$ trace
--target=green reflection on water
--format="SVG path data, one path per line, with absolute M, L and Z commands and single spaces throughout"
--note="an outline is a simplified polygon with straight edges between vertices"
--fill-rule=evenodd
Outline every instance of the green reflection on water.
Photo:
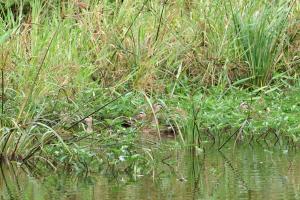
M 135 180 L 121 173 L 117 176 L 113 177 L 101 174 L 90 174 L 85 177 L 80 177 L 75 175 L 49 174 L 35 179 L 29 172 L 12 164 L 3 165 L 1 169 L 0 195 L 2 199 L 25 199 L 36 200 L 61 199 L 65 200 L 90 199 L 160 199 L 273 199 L 300 199 L 300 156 L 296 153 L 287 151 L 282 149 L 270 150 L 266 150 L 262 147 L 247 147 L 243 146 L 235 149 L 224 149 L 222 153 L 212 149 L 204 152 L 197 152 L 192 149 L 184 150 L 176 150 L 165 153 L 163 157 L 159 158 L 162 161 L 146 176 L 140 177 Z

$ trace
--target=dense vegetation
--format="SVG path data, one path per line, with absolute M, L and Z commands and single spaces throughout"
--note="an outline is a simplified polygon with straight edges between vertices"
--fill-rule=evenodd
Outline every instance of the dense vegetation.
M 197 146 L 196 150 L 202 152 L 208 144 L 220 149 L 229 141 L 249 143 L 267 141 L 271 145 L 287 145 L 291 147 L 297 146 L 300 136 L 300 81 L 299 77 L 300 67 L 300 2 L 295 0 L 217 1 L 169 0 L 161 1 L 145 0 L 105 1 L 87 0 L 78 1 L 56 0 L 29 0 L 17 1 L 0 1 L 0 31 L 1 101 L 1 132 L 0 139 L 1 159 L 18 161 L 32 167 L 38 163 L 56 169 L 75 170 L 79 171 L 107 167 L 113 171 L 124 171 L 133 174 L 146 173 L 146 166 L 155 165 L 155 152 L 159 153 L 160 148 L 177 148 L 182 145 Z M 147 117 L 124 125 L 141 111 L 145 112 Z M 174 137 L 164 137 L 164 129 L 171 129 Z M 158 113 L 154 107 L 158 103 L 163 107 Z M 94 120 L 87 128 L 87 119 Z M 168 140 L 167 144 L 159 144 L 163 140 Z

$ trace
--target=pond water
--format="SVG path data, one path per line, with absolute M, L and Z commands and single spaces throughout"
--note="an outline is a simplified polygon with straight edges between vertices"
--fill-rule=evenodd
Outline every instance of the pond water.
M 139 177 L 135 180 L 131 180 L 125 176 L 114 179 L 103 175 L 94 175 L 83 178 L 79 178 L 75 175 L 71 176 L 50 174 L 41 178 L 36 178 L 32 177 L 18 167 L 13 165 L 2 166 L 1 170 L 0 189 L 0 195 L 1 199 L 12 199 L 45 200 L 51 199 L 62 200 L 75 200 L 126 199 L 130 200 L 135 199 L 143 200 L 168 199 L 184 200 L 189 199 L 294 199 L 300 199 L 300 156 L 297 152 L 293 152 L 280 148 L 265 149 L 264 147 L 248 147 L 242 146 L 234 149 L 224 148 L 221 153 L 213 149 L 196 153 L 191 150 L 175 150 L 171 152 L 166 152 L 165 157 L 161 159 L 161 163 L 147 176 L 143 176 Z

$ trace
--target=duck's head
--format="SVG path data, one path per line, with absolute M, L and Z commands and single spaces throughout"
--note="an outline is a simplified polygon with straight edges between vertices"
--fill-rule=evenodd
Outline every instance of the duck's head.
M 141 112 L 134 117 L 135 120 L 144 120 L 146 117 L 146 113 L 142 111 L 143 112 Z
M 163 107 L 164 106 L 160 103 L 157 103 L 153 105 L 153 109 L 154 113 L 158 113 Z

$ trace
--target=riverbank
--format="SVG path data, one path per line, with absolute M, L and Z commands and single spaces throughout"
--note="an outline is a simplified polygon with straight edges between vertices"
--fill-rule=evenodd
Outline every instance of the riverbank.
M 27 165 L 31 168 L 43 168 L 83 173 L 103 166 L 130 173 L 147 173 L 147 166 L 155 165 L 155 154 L 148 145 L 159 145 L 161 140 L 166 140 L 173 144 L 167 147 L 193 146 L 202 152 L 208 143 L 221 151 L 228 141 L 237 141 L 233 144 L 267 141 L 271 145 L 281 145 L 296 148 L 299 144 L 300 130 L 298 116 L 300 111 L 299 98 L 300 83 L 299 78 L 299 1 L 277 1 L 273 3 L 260 1 L 237 3 L 208 1 L 204 2 L 180 1 L 165 2 L 139 1 L 110 2 L 80 1 L 69 2 L 61 1 L 26 1 L 22 2 L 12 1 L 0 4 L 2 11 L 0 24 L 1 72 L 1 134 L 0 138 L 1 160 L 15 161 Z M 163 108 L 158 112 L 153 108 L 155 104 L 160 104 Z M 138 120 L 140 112 L 147 115 L 144 120 Z M 146 144 L 140 142 L 145 136 Z

